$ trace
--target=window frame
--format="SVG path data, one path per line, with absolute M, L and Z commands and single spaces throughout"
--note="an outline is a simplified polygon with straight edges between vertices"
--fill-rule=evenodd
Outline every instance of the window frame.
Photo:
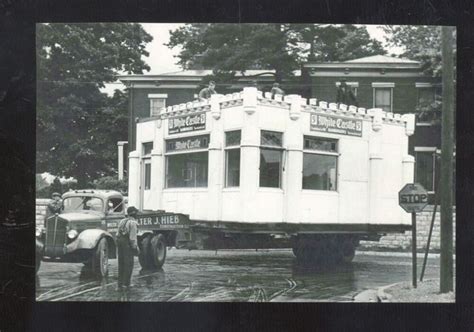
M 225 144 L 224 151 L 224 188 L 238 188 L 240 187 L 241 165 L 241 147 L 242 135 L 242 131 L 239 127 L 239 129 L 228 130 L 224 132 L 224 146 Z M 238 182 L 240 183 L 236 186 L 229 186 L 228 183 L 228 169 L 229 171 L 228 165 L 229 157 L 228 159 L 229 151 L 236 151 L 234 150 L 239 150 L 239 177 Z M 238 145 L 227 145 L 227 133 L 236 132 L 240 132 L 240 140 Z
M 430 153 L 431 155 L 432 174 L 431 185 L 432 189 L 427 189 L 428 194 L 434 194 L 436 191 L 436 185 L 437 169 L 436 160 L 437 152 L 440 150 L 436 147 L 414 147 L 415 159 L 415 163 L 417 162 L 417 154 L 420 153 Z M 414 181 L 418 183 L 417 172 L 417 165 L 415 164 Z
M 372 83 L 373 95 L 373 108 L 382 108 L 376 106 L 376 90 L 379 89 L 389 89 L 390 93 L 390 110 L 389 112 L 393 113 L 393 93 L 395 85 L 395 83 L 383 82 L 374 82 Z
M 284 132 L 281 132 L 273 130 L 263 129 L 263 127 L 260 131 L 259 157 L 259 181 L 258 186 L 259 188 L 283 190 L 283 177 L 285 158 L 285 154 L 286 150 L 284 146 Z M 279 165 L 280 163 L 279 172 L 278 187 L 261 186 L 261 160 L 262 150 L 268 150 L 279 151 L 281 152 L 280 156 Z M 281 146 L 269 145 L 262 145 L 262 136 L 263 132 L 269 132 L 281 134 Z
M 152 152 L 154 148 L 154 142 L 152 141 L 141 142 L 142 149 L 141 154 L 142 154 L 142 158 L 147 158 L 151 157 Z M 147 144 L 151 144 L 152 149 L 151 147 L 150 153 L 145 153 L 145 145 Z
M 164 176 L 164 190 L 201 190 L 209 188 L 209 151 L 210 137 L 210 133 L 206 133 L 201 135 L 194 135 L 186 136 L 175 138 L 170 138 L 164 139 L 164 164 Z M 207 153 L 207 182 L 206 186 L 182 187 L 169 187 L 168 182 L 169 158 L 167 157 L 178 155 L 185 155 L 199 153 L 203 153 L 203 152 Z M 167 151 L 167 147 L 168 141 L 171 141 L 196 137 L 204 137 L 205 135 L 207 138 L 207 148 L 192 149 L 180 151 Z
M 163 102 L 163 108 L 162 106 L 159 110 L 166 108 L 168 94 L 148 94 L 148 95 L 150 106 L 149 116 L 151 117 L 155 117 L 159 116 L 159 111 L 157 115 L 153 113 L 154 109 L 153 104 L 154 100 L 162 100 Z
M 356 82 L 353 81 L 349 82 L 345 82 L 347 86 L 349 86 L 350 87 L 352 92 L 353 92 L 355 97 L 357 97 L 358 92 L 359 82 Z M 338 89 L 340 87 L 341 81 L 336 81 L 335 84 Z
M 303 155 L 302 175 L 301 182 L 303 191 L 309 191 L 313 192 L 315 191 L 329 193 L 339 193 L 339 158 L 341 154 L 339 153 L 340 147 L 340 140 L 335 138 L 322 136 L 307 135 L 303 135 L 303 147 L 302 151 Z M 318 155 L 327 156 L 331 156 L 336 158 L 335 181 L 335 190 L 316 189 L 306 188 L 303 187 L 304 175 L 304 160 L 305 154 Z M 305 148 L 305 139 L 307 138 L 322 139 L 326 140 L 335 141 L 336 143 L 336 150 L 335 152 L 323 150 Z

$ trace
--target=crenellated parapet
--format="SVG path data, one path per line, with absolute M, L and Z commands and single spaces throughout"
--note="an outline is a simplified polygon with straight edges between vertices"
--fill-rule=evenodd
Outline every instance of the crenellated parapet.
M 412 114 L 396 114 L 389 112 L 385 112 L 381 109 L 376 108 L 368 109 L 351 105 L 347 105 L 327 102 L 312 98 L 308 99 L 295 94 L 283 96 L 278 94 L 272 97 L 272 93 L 259 91 L 252 87 L 248 87 L 241 92 L 223 95 L 219 94 L 213 95 L 211 99 L 202 101 L 193 101 L 163 108 L 160 114 L 157 118 L 162 119 L 173 117 L 210 111 L 215 119 L 219 119 L 221 111 L 230 108 L 242 106 L 249 115 L 254 113 L 258 105 L 269 106 L 290 111 L 289 115 L 292 120 L 299 120 L 301 112 L 332 114 L 351 118 L 368 120 L 373 122 L 373 129 L 376 131 L 380 130 L 382 124 L 389 124 L 405 126 L 407 136 L 413 135 L 415 123 L 415 116 Z

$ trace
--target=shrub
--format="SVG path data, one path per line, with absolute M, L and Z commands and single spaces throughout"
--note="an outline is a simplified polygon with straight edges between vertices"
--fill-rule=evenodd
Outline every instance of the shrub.
M 108 176 L 100 178 L 94 181 L 94 185 L 95 189 L 101 189 L 116 190 L 122 193 L 122 194 L 126 194 L 128 191 L 128 181 L 125 177 L 123 180 L 119 180 L 117 177 L 113 176 Z

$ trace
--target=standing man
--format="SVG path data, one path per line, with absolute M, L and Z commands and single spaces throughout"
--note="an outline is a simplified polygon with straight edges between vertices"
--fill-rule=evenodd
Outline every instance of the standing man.
M 358 106 L 358 104 L 355 96 L 351 88 L 346 83 L 346 79 L 342 79 L 337 91 L 337 103 L 341 103 L 349 106 L 350 105 Z
M 47 207 L 47 211 L 46 218 L 57 213 L 61 213 L 61 212 L 63 205 L 61 198 L 61 194 L 57 193 L 59 192 L 55 192 L 52 194 L 52 198 L 51 200 L 48 204 Z
M 273 100 L 276 94 L 284 96 L 283 95 L 285 94 L 284 90 L 281 89 L 279 83 L 274 82 L 273 86 L 271 90 L 272 98 Z
M 199 100 L 203 101 L 207 99 L 210 99 L 212 94 L 216 94 L 216 91 L 214 90 L 215 86 L 215 82 L 214 81 L 210 81 L 207 88 L 203 88 L 199 93 Z
M 137 243 L 137 223 L 136 218 L 138 211 L 135 207 L 131 206 L 127 208 L 127 213 L 128 217 L 121 220 L 118 226 L 117 235 L 118 261 L 118 289 L 121 290 L 124 286 L 128 288 L 130 287 L 131 274 L 132 274 L 134 262 L 134 254 L 138 255 L 139 250 Z

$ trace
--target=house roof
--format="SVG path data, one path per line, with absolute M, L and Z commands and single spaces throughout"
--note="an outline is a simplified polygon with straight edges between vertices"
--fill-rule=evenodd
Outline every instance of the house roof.
M 373 55 L 375 56 L 371 56 L 345 61 L 345 63 L 368 63 L 372 64 L 379 63 L 386 63 L 409 64 L 407 63 L 414 64 L 419 64 L 419 62 L 417 61 L 407 59 L 403 58 L 399 58 L 382 55 Z
M 152 75 L 147 74 L 129 75 L 122 75 L 118 76 L 119 80 L 124 81 L 138 81 L 145 80 L 143 81 L 165 80 L 169 80 L 174 79 L 179 80 L 183 78 L 194 80 L 199 80 L 204 76 L 212 74 L 212 70 L 185 70 L 181 71 L 166 72 L 160 74 Z M 236 73 L 237 78 L 238 77 L 251 76 L 262 74 L 264 74 L 259 77 L 273 77 L 272 73 L 275 73 L 275 70 L 247 70 L 244 72 L 244 76 L 239 72 Z M 302 71 L 296 70 L 292 72 L 296 76 L 300 76 Z
M 338 71 L 348 69 L 371 71 L 384 69 L 395 70 L 419 72 L 421 68 L 420 62 L 402 58 L 399 58 L 382 55 L 375 55 L 346 61 L 332 62 L 309 62 L 303 65 L 303 67 L 321 71 Z

